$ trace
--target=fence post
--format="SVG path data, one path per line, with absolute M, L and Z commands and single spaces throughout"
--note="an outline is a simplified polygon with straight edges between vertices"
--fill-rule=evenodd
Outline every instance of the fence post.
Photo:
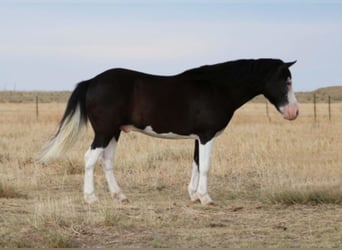
M 316 95 L 314 92 L 313 97 L 314 111 L 314 121 L 317 122 L 317 116 L 316 101 Z
M 329 121 L 331 121 L 331 96 L 328 96 L 328 107 L 329 117 Z
M 268 102 L 266 99 L 266 114 L 269 122 L 271 120 L 269 115 Z
M 36 120 L 38 120 L 39 114 L 39 107 L 38 102 L 39 104 L 38 97 L 37 95 L 36 98 Z

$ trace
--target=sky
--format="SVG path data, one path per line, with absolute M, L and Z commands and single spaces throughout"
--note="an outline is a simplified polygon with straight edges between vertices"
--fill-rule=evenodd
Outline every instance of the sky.
M 342 85 L 342 0 L 180 0 L 20 0 L 0 0 L 0 90 L 72 90 L 78 82 L 89 79 L 110 68 L 128 68 L 152 74 L 173 75 L 194 67 L 239 59 L 262 58 L 278 58 L 284 61 L 298 61 L 291 67 L 294 89 L 298 91 L 311 91 L 321 87 L 336 85 Z

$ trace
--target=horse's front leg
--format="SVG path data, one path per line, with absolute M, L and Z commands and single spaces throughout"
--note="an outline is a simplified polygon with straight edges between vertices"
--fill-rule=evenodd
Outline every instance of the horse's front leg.
M 199 196 L 198 196 L 197 192 L 199 181 L 199 141 L 195 139 L 194 159 L 193 160 L 192 169 L 192 173 L 190 182 L 188 186 L 188 190 L 190 198 L 192 202 L 195 202 L 199 200 Z
M 199 199 L 203 205 L 213 204 L 213 202 L 208 193 L 208 176 L 210 168 L 210 161 L 213 143 L 214 142 L 214 138 L 213 138 L 205 144 L 203 144 L 199 143 L 199 179 L 198 183 L 197 194 Z
M 198 139 L 195 141 L 194 160 L 193 159 L 192 173 L 190 182 L 188 186 L 188 190 L 190 197 L 191 201 L 195 202 L 199 200 L 202 204 L 206 205 L 208 204 L 212 204 L 213 202 L 208 193 L 208 177 L 210 166 L 210 160 L 213 142 L 214 138 L 205 144 L 201 144 Z

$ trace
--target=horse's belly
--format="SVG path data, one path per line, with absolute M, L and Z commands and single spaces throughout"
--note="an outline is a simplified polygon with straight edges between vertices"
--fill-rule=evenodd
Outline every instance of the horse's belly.
M 133 131 L 139 132 L 147 135 L 160 138 L 171 139 L 198 139 L 198 136 L 193 134 L 187 135 L 181 135 L 171 132 L 163 133 L 159 133 L 155 132 L 151 126 L 147 126 L 143 129 L 141 129 L 137 128 L 132 125 L 123 125 L 125 126 L 121 126 L 120 128 L 122 131 L 127 133 Z

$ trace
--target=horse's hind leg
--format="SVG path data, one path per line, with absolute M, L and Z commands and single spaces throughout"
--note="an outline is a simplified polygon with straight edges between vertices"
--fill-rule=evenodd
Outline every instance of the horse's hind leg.
M 124 193 L 123 193 L 118 185 L 115 177 L 113 171 L 113 160 L 119 137 L 120 136 L 114 136 L 111 140 L 110 142 L 104 150 L 103 155 L 103 168 L 108 185 L 110 193 L 111 193 L 112 197 L 117 199 L 121 202 L 128 202 L 128 200 Z
M 98 159 L 102 156 L 104 149 L 102 148 L 94 148 L 96 149 L 89 148 L 85 155 L 85 167 L 84 188 L 84 198 L 87 203 L 92 203 L 97 201 L 97 198 L 94 191 L 94 169 L 96 165 Z
M 100 135 L 95 132 L 95 137 L 91 146 L 88 150 L 85 155 L 85 166 L 84 189 L 84 198 L 87 203 L 92 203 L 97 201 L 97 198 L 95 194 L 94 183 L 94 170 L 98 159 L 103 159 L 103 157 L 105 149 L 108 145 L 112 136 L 111 134 L 107 135 Z

